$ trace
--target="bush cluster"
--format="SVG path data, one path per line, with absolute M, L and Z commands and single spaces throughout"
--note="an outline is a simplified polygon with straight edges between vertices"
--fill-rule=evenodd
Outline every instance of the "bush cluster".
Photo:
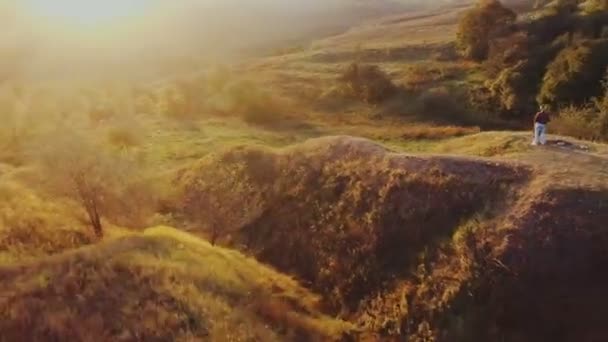
M 395 92 L 398 89 L 389 76 L 381 69 L 375 65 L 367 65 L 356 63 L 351 63 L 343 72 L 339 78 L 339 92 L 344 96 L 354 98 L 366 103 L 376 104 L 382 102 L 392 96 Z
M 467 13 L 460 22 L 458 34 L 458 46 L 465 57 L 483 62 L 482 66 L 486 79 L 485 90 L 475 93 L 484 95 L 482 106 L 492 108 L 492 113 L 505 119 L 526 122 L 540 104 L 546 104 L 557 108 L 573 105 L 580 107 L 593 107 L 594 99 L 601 98 L 603 70 L 608 66 L 608 40 L 601 35 L 608 26 L 608 16 L 604 10 L 605 3 L 601 1 L 559 1 L 548 3 L 538 3 L 536 14 L 516 21 L 514 13 L 507 9 L 498 1 L 482 1 Z

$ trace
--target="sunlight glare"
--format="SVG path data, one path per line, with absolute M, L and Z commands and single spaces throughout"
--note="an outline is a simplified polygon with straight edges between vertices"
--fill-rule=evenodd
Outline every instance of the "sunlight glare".
M 32 13 L 49 19 L 53 19 L 72 24 L 87 25 L 113 22 L 135 16 L 143 15 L 156 0 L 24 0 L 26 6 Z

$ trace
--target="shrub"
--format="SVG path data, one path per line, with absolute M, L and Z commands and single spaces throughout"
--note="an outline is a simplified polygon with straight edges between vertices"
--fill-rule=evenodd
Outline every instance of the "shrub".
M 453 121 L 453 119 L 464 115 L 465 110 L 462 104 L 458 100 L 456 95 L 450 92 L 450 90 L 444 87 L 439 87 L 435 88 L 431 88 L 420 95 L 417 100 L 420 107 L 420 111 L 427 119 L 444 120 Z
M 201 117 L 206 112 L 227 116 L 236 116 L 249 123 L 258 124 L 267 124 L 276 120 L 277 116 L 282 110 L 278 100 L 257 83 L 243 78 L 236 78 L 223 69 L 218 69 L 209 73 L 205 79 L 198 77 L 175 81 L 161 91 L 158 103 L 160 112 L 173 119 L 180 121 L 191 121 Z
M 588 13 L 600 13 L 606 11 L 608 11 L 608 1 L 604 0 L 585 0 L 583 6 L 584 4 L 585 11 Z
M 602 96 L 594 98 L 592 102 L 583 107 L 570 106 L 561 112 L 559 117 L 555 119 L 552 125 L 553 129 L 558 133 L 584 139 L 595 140 L 608 140 L 608 71 L 607 73 L 606 80 L 603 84 L 604 92 Z
M 459 23 L 457 34 L 457 45 L 462 55 L 466 58 L 481 61 L 487 58 L 490 47 L 490 41 L 505 34 L 516 20 L 516 14 L 511 10 L 506 8 L 498 0 L 483 0 L 475 7 L 466 13 Z
M 143 141 L 142 133 L 143 129 L 139 124 L 131 120 L 124 119 L 120 122 L 115 124 L 108 128 L 107 137 L 108 143 L 112 146 L 121 150 L 127 150 L 141 145 Z
M 375 104 L 380 103 L 392 96 L 395 92 L 397 88 L 388 75 L 376 65 L 362 65 L 358 63 L 351 63 L 344 71 L 338 80 L 341 86 L 339 89 L 342 95 L 354 98 L 367 103 Z
M 606 124 L 606 116 L 598 113 L 594 108 L 589 106 L 585 107 L 579 107 L 571 106 L 562 110 L 557 118 L 554 119 L 551 125 L 551 129 L 555 131 L 555 133 L 569 136 L 581 139 L 593 140 L 604 139 L 608 138 L 605 128 Z
M 543 44 L 551 42 L 556 38 L 566 33 L 572 33 L 578 25 L 577 24 L 577 18 L 572 7 L 568 6 L 552 6 L 543 10 L 540 14 L 540 16 L 531 21 L 524 24 L 526 30 L 539 44 Z
M 596 38 L 606 37 L 608 26 L 608 1 L 604 0 L 590 0 L 583 3 L 582 7 L 584 15 L 581 16 L 581 27 L 579 31 L 583 32 L 587 37 Z
M 226 79 L 221 76 L 225 74 L 217 74 L 210 80 L 209 87 L 209 96 L 206 100 L 206 104 L 207 108 L 218 115 L 238 117 L 249 123 L 262 125 L 269 124 L 277 120 L 279 114 L 284 111 L 283 104 L 273 95 L 269 92 L 259 83 L 243 78 L 238 78 Z
M 279 105 L 275 98 L 263 89 L 260 85 L 248 80 L 241 80 L 228 85 L 225 91 L 225 95 L 228 101 L 228 109 L 242 118 L 245 122 L 256 124 L 266 124 L 270 123 L 276 119 L 279 112 Z
M 201 161 L 201 165 L 212 165 L 217 162 L 217 167 L 202 167 L 194 173 L 185 173 L 181 181 L 188 185 L 181 190 L 180 208 L 185 214 L 197 223 L 207 235 L 212 244 L 233 234 L 246 223 L 248 218 L 257 215 L 263 202 L 255 193 L 252 181 L 246 173 L 246 165 L 242 163 L 232 163 L 228 160 L 224 160 L 222 156 L 211 155 Z M 233 200 L 225 199 L 229 193 Z
M 595 99 L 594 100 L 595 105 L 599 112 L 608 114 L 608 71 L 607 71 L 605 80 L 603 83 L 604 92 L 603 96 Z
M 603 83 L 604 89 L 604 93 L 602 97 L 594 99 L 594 103 L 596 108 L 598 112 L 598 126 L 600 135 L 604 140 L 608 139 L 608 70 L 606 74 L 606 79 Z
M 489 78 L 497 77 L 505 68 L 518 64 L 521 61 L 527 60 L 530 56 L 531 48 L 533 43 L 526 32 L 516 32 L 516 33 L 500 39 L 493 41 L 490 46 L 488 58 L 484 63 L 483 67 L 486 74 Z
M 0 259 L 6 258 L 19 260 L 62 252 L 71 249 L 80 247 L 93 242 L 92 234 L 87 234 L 81 231 L 79 222 L 73 214 L 71 207 L 60 202 L 51 203 L 40 198 L 17 184 L 8 184 L 0 183 L 0 227 Z
M 530 79 L 526 73 L 526 62 L 522 61 L 513 66 L 507 67 L 500 72 L 495 79 L 488 80 L 488 88 L 495 99 L 498 105 L 497 111 L 504 117 L 512 118 L 521 116 L 521 114 L 534 110 L 534 93 L 530 86 Z
M 538 102 L 558 105 L 581 104 L 593 97 L 601 94 L 601 76 L 603 72 L 608 64 L 608 40 L 591 41 L 586 40 L 577 42 L 563 50 L 548 67 L 547 71 L 544 77 L 542 87 L 538 97 Z
M 492 93 L 487 87 L 483 86 L 473 86 L 468 89 L 467 94 L 467 99 L 468 107 L 473 111 L 477 113 L 496 113 L 497 109 L 500 105 Z
M 547 45 L 544 45 L 526 31 L 521 31 L 507 37 L 498 40 L 492 45 L 489 58 L 484 64 L 484 70 L 487 77 L 486 86 L 490 92 L 496 104 L 494 112 L 506 119 L 517 119 L 528 115 L 535 110 L 538 91 L 541 85 L 547 64 L 551 62 L 563 47 L 569 45 L 570 35 L 564 35 Z
M 407 90 L 418 91 L 427 87 L 430 85 L 446 80 L 455 79 L 463 73 L 463 67 L 455 64 L 449 65 L 441 63 L 425 63 L 423 64 L 419 64 L 408 66 L 406 69 L 406 75 L 403 81 L 404 86 Z
M 204 88 L 201 80 L 196 79 L 194 80 L 177 80 L 163 90 L 160 95 L 160 111 L 168 117 L 180 121 L 188 121 L 193 120 L 200 116 L 205 107 L 205 97 Z
M 112 153 L 89 138 L 66 130 L 49 131 L 49 136 L 41 136 L 39 140 L 32 143 L 32 155 L 38 163 L 44 175 L 44 186 L 51 192 L 71 199 L 80 204 L 86 215 L 93 232 L 100 238 L 104 233 L 103 217 L 111 213 L 110 208 L 124 196 L 133 192 L 132 188 L 142 171 L 134 167 L 134 161 L 126 154 Z M 128 211 L 129 207 L 122 209 Z

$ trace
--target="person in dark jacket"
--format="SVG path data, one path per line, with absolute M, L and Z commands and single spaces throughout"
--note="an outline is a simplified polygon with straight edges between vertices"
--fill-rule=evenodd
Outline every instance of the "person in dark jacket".
M 547 125 L 552 120 L 546 106 L 541 106 L 539 112 L 535 114 L 534 121 L 534 139 L 531 145 L 545 145 L 546 141 Z

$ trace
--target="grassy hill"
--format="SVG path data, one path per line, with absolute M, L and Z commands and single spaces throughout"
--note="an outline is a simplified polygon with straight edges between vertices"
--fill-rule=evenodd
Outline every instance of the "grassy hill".
M 170 228 L 160 227 L 102 242 L 92 247 L 87 247 L 17 266 L 0 266 L 0 328 L 2 341 L 23 340 L 131 341 L 135 340 L 180 341 L 205 340 L 216 341 L 253 340 L 275 341 L 294 340 L 338 340 L 352 328 L 349 324 L 323 316 L 318 309 L 319 298 L 302 287 L 291 278 L 280 274 L 236 252 L 212 246 L 206 242 Z
M 223 67 L 178 63 L 169 77 L 141 80 L 109 69 L 103 79 L 55 80 L 17 79 L 0 85 L 0 199 L 0 340 L 162 341 L 604 341 L 608 336 L 603 320 L 608 304 L 602 291 L 607 286 L 608 248 L 608 146 L 552 134 L 548 146 L 532 147 L 530 132 L 512 130 L 528 127 L 529 119 L 509 120 L 492 114 L 493 107 L 471 103 L 472 93 L 488 85 L 487 64 L 459 58 L 455 41 L 458 20 L 471 6 L 468 2 L 448 1 L 439 6 L 401 12 L 401 5 L 348 3 L 349 12 L 339 23 L 318 12 L 328 22 L 311 34 L 307 19 L 292 23 L 299 32 L 280 32 L 271 20 L 263 24 L 279 34 L 295 34 L 293 43 L 254 59 Z M 574 108 L 566 118 L 576 124 L 584 113 Z M 508 2 L 525 12 L 530 2 Z M 321 37 L 338 26 L 341 34 Z M 319 36 L 314 42 L 299 39 L 310 35 Z M 549 131 L 565 125 L 558 121 Z
M 272 271 L 240 253 L 213 246 L 191 235 L 163 227 L 139 233 L 111 226 L 102 242 L 85 230 L 80 211 L 69 202 L 54 201 L 17 185 L 28 180 L 21 168 L 5 167 L 3 173 L 5 208 L 0 212 L 1 260 L 2 337 L 93 339 L 99 336 L 109 340 L 146 338 L 162 340 L 219 339 L 225 336 L 274 340 L 337 340 L 347 335 L 371 339 L 407 336 L 414 342 L 432 336 L 454 340 L 572 340 L 604 338 L 603 323 L 589 318 L 603 315 L 602 289 L 606 230 L 608 147 L 552 136 L 548 147 L 529 147 L 529 133 L 486 132 L 444 139 L 387 141 L 385 146 L 369 140 L 344 136 L 321 138 L 279 149 L 259 146 L 230 147 L 225 135 L 212 150 L 201 150 L 203 159 L 195 163 L 181 161 L 175 184 L 183 187 L 165 206 L 190 234 L 210 238 L 219 226 L 217 242 L 258 258 L 282 272 Z M 140 320 L 141 309 L 147 312 L 152 321 Z M 300 278 L 304 287 L 283 274 Z M 120 317 L 109 322 L 101 317 Z
M 586 12 L 587 5 L 571 8 L 554 2 L 534 9 L 531 2 L 507 1 L 505 11 L 513 14 L 513 21 L 497 36 L 488 40 L 487 55 L 479 60 L 462 58 L 462 42 L 457 40 L 461 19 L 474 8 L 470 3 L 458 3 L 418 11 L 400 12 L 359 25 L 342 34 L 326 38 L 244 66 L 241 74 L 262 79 L 284 98 L 295 99 L 310 112 L 326 115 L 357 116 L 376 119 L 387 118 L 444 125 L 480 126 L 484 129 L 520 129 L 529 125 L 530 116 L 536 111 L 540 102 L 549 104 L 556 113 L 564 113 L 554 127 L 563 134 L 595 139 L 602 135 L 592 127 L 602 126 L 599 112 L 605 112 L 602 106 L 602 82 L 606 68 L 605 32 L 608 22 L 602 11 Z M 347 92 L 352 85 L 341 81 L 353 65 L 362 67 L 371 66 L 383 71 L 385 80 L 389 80 L 399 89 L 374 104 Z M 378 80 L 360 74 L 359 84 L 370 91 L 379 86 Z M 584 125 L 584 120 L 597 123 Z
M 296 274 L 322 295 L 332 311 L 357 322 L 379 336 L 396 334 L 422 340 L 428 334 L 454 340 L 536 339 L 573 340 L 577 337 L 603 336 L 601 325 L 593 320 L 578 319 L 567 312 L 584 312 L 586 318 L 601 315 L 606 304 L 598 300 L 595 306 L 584 289 L 605 282 L 598 267 L 604 265 L 606 208 L 608 201 L 606 147 L 555 138 L 551 146 L 539 149 L 530 148 L 528 135 L 504 132 L 473 135 L 424 146 L 425 151 L 449 151 L 452 155 L 414 156 L 394 154 L 369 141 L 344 137 L 320 139 L 277 152 L 244 148 L 207 158 L 182 175 L 186 194 L 183 201 L 187 215 L 196 220 L 196 211 L 217 209 L 216 216 L 206 216 L 206 221 L 221 225 L 227 243 L 255 255 L 285 272 Z M 223 209 L 241 207 L 244 214 L 238 221 L 222 221 Z M 236 184 L 236 179 L 246 190 L 218 195 L 223 183 Z M 204 195 L 222 202 L 215 206 L 191 201 Z M 530 321 L 541 323 L 530 327 Z M 570 310 L 557 310 L 566 305 Z
M 356 307 L 366 295 L 377 290 L 387 280 L 408 272 L 421 252 L 443 237 L 451 235 L 462 222 L 489 209 L 505 190 L 513 188 L 526 179 L 526 170 L 457 158 L 389 155 L 383 148 L 368 141 L 345 137 L 329 138 L 310 141 L 277 153 L 253 148 L 237 149 L 206 158 L 183 174 L 180 181 L 184 190 L 177 203 L 188 217 L 197 218 L 201 211 L 213 211 L 217 214 L 202 218 L 227 230 L 221 235 L 238 234 L 234 239 L 260 258 L 286 272 L 295 272 L 317 290 L 328 295 L 335 309 Z M 239 208 L 245 214 L 238 220 L 223 220 L 224 208 Z M 207 203 L 204 198 L 213 198 L 215 203 Z M 284 250 L 294 251 L 286 256 Z

